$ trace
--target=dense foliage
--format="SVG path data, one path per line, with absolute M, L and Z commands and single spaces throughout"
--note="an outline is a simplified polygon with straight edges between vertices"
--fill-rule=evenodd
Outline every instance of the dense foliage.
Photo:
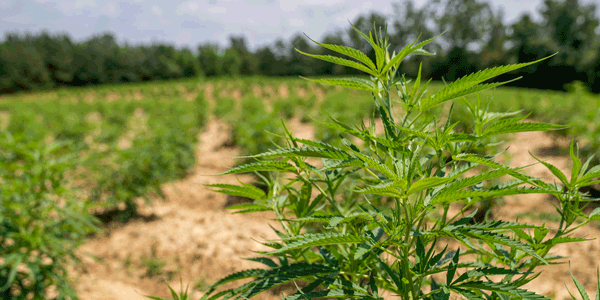
M 598 33 L 599 21 L 595 4 L 584 4 L 579 0 L 544 0 L 539 12 L 542 18 L 538 21 L 528 14 L 523 15 L 513 24 L 505 24 L 503 11 L 494 9 L 486 0 L 429 0 L 420 9 L 410 0 L 396 4 L 393 14 L 385 15 L 373 12 L 358 16 L 352 23 L 362 31 L 372 30 L 372 23 L 390 22 L 390 48 L 398 49 L 421 33 L 422 38 L 427 39 L 446 31 L 445 35 L 431 44 L 438 56 L 409 59 L 400 67 L 402 72 L 413 78 L 417 75 L 419 63 L 422 63 L 422 76 L 426 78 L 454 80 L 473 71 L 503 64 L 531 61 L 559 52 L 549 60 L 514 72 L 507 76 L 534 75 L 509 84 L 533 88 L 562 90 L 566 84 L 576 80 L 581 81 L 594 93 L 600 92 L 600 37 Z M 278 39 L 274 44 L 260 47 L 252 51 L 243 36 L 231 36 L 227 48 L 208 42 L 198 46 L 195 52 L 163 44 L 141 45 L 119 45 L 112 34 L 99 35 L 77 44 L 68 35 L 43 33 L 36 34 L 8 34 L 0 45 L 0 93 L 12 92 L 66 85 L 73 86 L 122 82 L 133 82 L 204 76 L 231 76 L 254 75 L 274 76 L 297 75 L 335 75 L 358 74 L 358 70 L 325 61 L 315 61 L 294 51 L 294 47 L 308 53 L 332 54 L 331 50 L 311 46 L 311 42 L 301 34 L 296 34 L 288 41 Z M 364 51 L 373 60 L 375 53 L 348 25 L 348 29 L 327 33 L 322 39 L 324 43 L 350 46 Z
M 126 89 L 111 87 L 111 92 L 85 89 L 53 92 L 49 94 L 27 95 L 34 100 L 29 102 L 26 97 L 13 97 L 0 103 L 0 294 L 3 299 L 77 299 L 67 272 L 67 264 L 80 261 L 75 251 L 88 235 L 94 232 L 99 221 L 125 221 L 133 217 L 138 217 L 136 199 L 143 198 L 149 199 L 162 193 L 161 184 L 183 177 L 195 163 L 197 136 L 207 119 L 207 104 L 204 97 L 188 92 L 185 86 L 179 85 L 179 91 L 157 85 L 148 85 L 144 88 Z M 198 88 L 194 81 L 191 87 Z
M 312 57 L 351 67 L 372 75 L 369 80 L 353 77 L 313 80 L 319 82 L 371 92 L 375 108 L 368 124 L 361 123 L 351 126 L 335 119 L 325 125 L 340 133 L 341 147 L 323 142 L 296 138 L 286 129 L 286 146 L 249 156 L 254 162 L 233 168 L 223 174 L 269 172 L 268 176 L 260 175 L 269 190 L 265 191 L 250 185 L 212 184 L 208 186 L 222 193 L 251 198 L 253 202 L 230 207 L 241 213 L 272 211 L 281 225 L 276 231 L 279 239 L 262 242 L 271 250 L 258 252 L 261 256 L 250 259 L 265 265 L 264 269 L 249 269 L 229 275 L 215 283 L 201 299 L 248 299 L 283 284 L 293 283 L 297 290 L 294 294 L 284 295 L 285 299 L 341 298 L 348 299 L 381 299 L 384 294 L 406 299 L 448 299 L 452 297 L 471 299 L 548 299 L 523 287 L 540 275 L 538 267 L 555 263 L 563 258 L 549 253 L 558 244 L 586 241 L 571 234 L 580 227 L 600 218 L 600 207 L 586 215 L 580 205 L 595 200 L 578 189 L 599 183 L 600 167 L 591 165 L 591 158 L 583 163 L 574 142 L 569 149 L 572 166 L 569 178 L 555 166 L 539 160 L 557 179 L 558 185 L 522 173 L 523 167 L 512 168 L 497 161 L 494 157 L 472 153 L 475 147 L 488 147 L 491 137 L 526 131 L 546 131 L 564 128 L 560 125 L 524 121 L 525 117 L 491 111 L 479 98 L 475 103 L 465 102 L 473 125 L 470 133 L 456 131 L 452 108 L 441 118 L 427 114 L 433 108 L 462 97 L 501 85 L 506 82 L 486 84 L 493 77 L 541 62 L 537 61 L 491 68 L 468 75 L 446 85 L 436 93 L 427 93 L 428 82 L 422 83 L 420 73 L 412 84 L 398 73 L 400 63 L 409 55 L 432 55 L 422 48 L 433 40 L 413 41 L 397 53 L 391 54 L 387 35 L 380 33 L 366 35 L 355 28 L 356 32 L 369 43 L 375 53 L 374 61 L 356 49 L 328 44 L 319 44 L 354 59 L 306 54 Z M 556 209 L 561 223 L 556 227 L 498 220 L 474 219 L 473 207 L 483 200 L 510 195 L 523 195 L 532 193 L 551 194 L 559 200 Z M 235 289 L 216 290 L 224 284 L 242 281 Z M 380 118 L 384 132 L 377 135 L 375 118 Z
M 0 134 L 0 208 L 0 296 L 4 299 L 50 299 L 55 300 L 76 299 L 75 292 L 67 280 L 66 263 L 79 260 L 75 254 L 76 247 L 84 240 L 86 235 L 96 230 L 96 221 L 88 213 L 86 203 L 81 201 L 66 186 L 65 173 L 77 163 L 76 156 L 70 153 L 70 144 L 65 142 L 47 143 L 22 133 L 12 134 L 3 130 Z

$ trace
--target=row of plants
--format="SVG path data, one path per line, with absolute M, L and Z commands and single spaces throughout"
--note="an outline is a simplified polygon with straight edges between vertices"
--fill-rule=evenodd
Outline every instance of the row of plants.
M 372 95 L 374 110 L 370 122 L 350 125 L 333 118 L 323 125 L 339 133 L 341 146 L 322 141 L 297 138 L 283 126 L 285 145 L 247 156 L 252 162 L 235 167 L 223 174 L 257 173 L 267 187 L 266 191 L 247 185 L 214 184 L 208 186 L 225 194 L 249 197 L 253 202 L 230 207 L 240 213 L 272 211 L 280 223 L 279 229 L 274 229 L 280 239 L 262 242 L 272 250 L 256 252 L 260 256 L 249 259 L 263 264 L 263 268 L 250 269 L 231 274 L 215 283 L 200 299 L 248 299 L 285 284 L 291 284 L 297 292 L 281 296 L 286 299 L 340 298 L 349 299 L 380 299 L 391 296 L 403 299 L 548 299 L 523 287 L 540 275 L 540 267 L 563 262 L 564 258 L 551 254 L 551 249 L 560 244 L 587 241 L 572 234 L 580 228 L 600 218 L 600 208 L 584 214 L 585 203 L 598 200 L 580 192 L 580 188 L 600 183 L 600 167 L 582 159 L 575 143 L 571 143 L 569 153 L 572 163 L 570 178 L 555 166 L 539 160 L 556 177 L 555 184 L 525 174 L 522 167 L 512 168 L 496 161 L 497 154 L 481 156 L 476 149 L 490 149 L 492 138 L 520 132 L 559 130 L 567 126 L 528 121 L 512 112 L 496 112 L 478 98 L 474 103 L 455 101 L 464 96 L 499 86 L 506 82 L 486 83 L 493 77 L 541 62 L 536 61 L 487 69 L 464 77 L 443 87 L 435 93 L 427 93 L 427 85 L 417 77 L 412 83 L 397 73 L 400 63 L 409 55 L 433 55 L 422 48 L 432 41 L 412 42 L 398 53 L 390 53 L 386 34 L 372 32 L 368 35 L 356 30 L 373 47 L 375 61 L 355 49 L 337 45 L 319 44 L 354 60 L 328 56 L 306 55 L 357 69 L 370 74 L 371 78 L 317 79 L 318 82 L 367 91 Z M 474 206 L 487 199 L 511 195 L 523 195 L 532 193 L 551 194 L 560 201 L 555 207 L 560 221 L 558 225 L 539 225 L 498 220 L 475 220 Z M 459 131 L 453 108 L 436 114 L 434 109 L 448 103 L 465 106 L 468 131 Z M 188 290 L 177 293 L 171 288 L 173 299 L 189 299 Z M 381 119 L 385 132 L 376 135 L 375 118 Z M 590 299 L 581 284 L 573 279 L 582 298 Z M 220 287 L 233 282 L 240 284 L 227 290 Z M 319 165 L 306 159 L 321 159 Z
M 60 99 L 41 99 L 37 101 L 7 101 L 1 103 L 2 117 L 8 119 L 0 130 L 0 245 L 0 293 L 3 299 L 78 299 L 68 280 L 67 264 L 79 262 L 74 250 L 88 235 L 99 231 L 101 221 L 125 221 L 138 215 L 135 199 L 142 198 L 149 200 L 161 193 L 161 184 L 182 177 L 194 166 L 197 137 L 207 118 L 207 102 L 201 95 L 192 100 L 152 97 L 148 95 L 142 100 L 135 102 L 95 100 L 91 102 L 72 95 L 77 100 L 73 102 Z
M 97 231 L 98 220 L 89 214 L 87 204 L 76 196 L 74 192 L 68 188 L 65 174 L 74 168 L 81 161 L 71 152 L 72 146 L 70 142 L 46 142 L 24 132 L 14 133 L 2 131 L 0 141 L 0 208 L 0 296 L 4 299 L 77 299 L 75 292 L 67 280 L 66 264 L 79 261 L 75 251 L 88 235 Z

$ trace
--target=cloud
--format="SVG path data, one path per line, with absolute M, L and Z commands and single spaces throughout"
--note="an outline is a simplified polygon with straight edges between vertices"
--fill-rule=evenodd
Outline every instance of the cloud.
M 119 5 L 116 3 L 111 1 L 102 7 L 101 12 L 106 15 L 110 17 L 114 17 L 118 15 L 119 15 L 120 11 Z
M 366 14 L 371 7 L 373 6 L 373 2 L 364 2 L 360 8 L 355 8 L 340 14 L 336 15 L 334 18 L 337 22 L 342 23 L 342 22 L 347 23 L 349 19 L 351 21 L 358 17 L 358 16 L 362 14 Z
M 212 7 L 208 9 L 208 13 L 209 12 L 213 14 L 225 14 L 227 11 L 228 10 L 224 7 Z
M 80 10 L 89 8 L 93 8 L 97 7 L 97 4 L 95 0 L 77 0 L 73 1 L 62 1 L 58 2 L 58 6 L 62 9 L 63 12 L 69 12 L 75 10 Z M 47 1 L 46 3 L 50 2 L 51 1 Z
M 0 0 L 0 8 L 6 8 L 12 5 L 13 4 L 13 0 Z
M 295 18 L 291 18 L 293 19 L 289 19 L 289 24 L 294 27 L 301 27 L 305 24 L 303 20 Z
M 200 8 L 199 4 L 194 1 L 187 1 L 177 6 L 176 10 L 176 14 L 179 15 L 195 15 L 195 14 L 199 9 Z
M 158 5 L 154 5 L 151 7 L 151 11 L 153 15 L 160 16 L 162 15 L 162 10 Z
M 33 18 L 31 16 L 27 15 L 18 15 L 14 16 L 11 16 L 2 18 L 3 23 L 4 22 L 16 24 L 27 25 L 32 21 L 33 21 Z
M 292 12 L 296 11 L 300 7 L 305 7 L 309 6 L 316 7 L 327 7 L 336 6 L 344 4 L 344 0 L 280 0 L 279 2 L 281 10 L 285 12 Z
M 182 44 L 189 44 L 191 40 L 192 36 L 190 32 L 188 31 L 182 31 L 178 33 L 175 40 L 176 43 L 181 45 Z

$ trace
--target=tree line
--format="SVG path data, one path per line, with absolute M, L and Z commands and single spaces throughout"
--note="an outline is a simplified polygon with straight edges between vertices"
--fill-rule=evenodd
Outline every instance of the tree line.
M 549 59 L 511 74 L 504 78 L 524 77 L 510 85 L 533 88 L 562 90 L 568 82 L 581 81 L 593 92 L 600 93 L 600 24 L 595 4 L 585 4 L 578 0 L 544 0 L 539 11 L 540 18 L 536 20 L 530 14 L 523 14 L 514 22 L 507 24 L 502 10 L 494 8 L 489 2 L 482 0 L 429 0 L 419 8 L 410 0 L 394 3 L 392 13 L 369 12 L 358 17 L 351 23 L 364 33 L 386 23 L 392 49 L 399 49 L 418 38 L 422 40 L 444 33 L 426 49 L 437 53 L 434 57 L 416 57 L 403 64 L 400 71 L 410 77 L 416 75 L 420 66 L 423 77 L 452 81 L 475 71 L 499 65 L 532 61 L 557 53 Z M 147 45 L 120 45 L 111 32 L 97 35 L 77 44 L 66 34 L 52 34 L 45 31 L 35 34 L 8 33 L 0 45 L 0 93 L 6 93 L 55 87 L 171 79 L 188 77 L 261 75 L 266 76 L 320 76 L 358 74 L 356 70 L 307 57 L 296 52 L 295 48 L 306 52 L 325 55 L 334 55 L 329 50 L 319 47 L 301 33 L 297 33 L 288 40 L 278 39 L 272 44 L 250 50 L 244 36 L 230 35 L 227 48 L 210 42 L 199 45 L 195 51 L 162 43 Z M 345 29 L 327 33 L 319 42 L 345 45 L 365 51 L 370 57 L 375 57 L 366 41 L 349 26 Z

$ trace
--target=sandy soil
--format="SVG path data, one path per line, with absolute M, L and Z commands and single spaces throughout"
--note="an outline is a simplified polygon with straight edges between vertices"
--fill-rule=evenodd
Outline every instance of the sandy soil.
M 179 278 L 192 286 L 204 287 L 226 275 L 242 269 L 260 267 L 259 264 L 241 259 L 253 256 L 252 250 L 263 250 L 262 246 L 250 237 L 261 240 L 274 238 L 268 214 L 234 215 L 224 209 L 229 200 L 225 196 L 208 190 L 201 185 L 220 182 L 224 183 L 249 182 L 253 179 L 248 176 L 206 176 L 224 172 L 236 163 L 232 158 L 238 154 L 238 149 L 227 146 L 229 130 L 226 124 L 219 121 L 211 121 L 200 135 L 197 156 L 198 163 L 190 177 L 164 185 L 165 201 L 155 200 L 153 206 L 141 205 L 141 211 L 145 218 L 109 228 L 103 236 L 94 237 L 79 249 L 82 254 L 87 253 L 92 256 L 85 256 L 83 266 L 73 272 L 73 280 L 81 299 L 97 300 L 146 299 L 141 295 L 170 296 L 161 278 L 166 278 L 175 289 L 179 289 Z M 553 155 L 549 150 L 552 145 L 568 146 L 568 141 L 554 141 L 550 135 L 538 133 L 517 134 L 507 150 L 512 166 L 520 166 L 536 162 L 529 156 L 528 150 L 543 160 L 551 162 L 564 170 L 570 170 L 569 161 L 563 157 Z M 589 292 L 595 291 L 595 269 L 600 263 L 600 242 L 595 240 L 582 243 L 562 245 L 555 250 L 554 254 L 569 256 L 573 272 Z M 572 292 L 576 290 L 570 282 L 567 264 L 542 269 L 544 273 L 527 287 L 532 290 L 546 295 L 553 299 L 570 299 L 564 285 L 565 281 Z M 494 209 L 493 214 L 508 221 L 533 211 L 538 213 L 554 211 L 550 201 L 545 195 L 516 198 L 507 198 L 502 206 Z M 311 139 L 314 134 L 311 126 L 293 118 L 288 124 L 297 137 Z M 532 176 L 551 177 L 542 165 L 538 164 L 527 169 Z M 580 231 L 580 236 L 595 238 L 600 236 L 600 230 L 596 227 L 588 226 Z M 159 275 L 149 273 L 151 262 L 164 263 Z M 261 295 L 261 299 L 281 298 L 278 294 Z M 544 221 L 520 217 L 539 224 Z M 207 87 L 206 94 L 212 94 L 212 87 Z M 195 300 L 201 293 L 196 293 Z

